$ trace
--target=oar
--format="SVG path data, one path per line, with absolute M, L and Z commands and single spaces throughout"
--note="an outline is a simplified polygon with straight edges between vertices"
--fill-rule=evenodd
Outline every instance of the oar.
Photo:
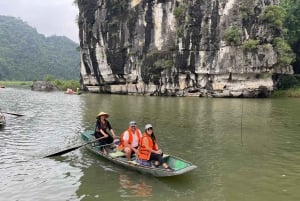
M 8 112 L 3 112 L 2 110 L 2 113 L 10 114 L 11 115 L 15 115 L 20 117 L 21 116 L 25 116 L 22 114 L 20 114 Z
M 102 137 L 100 138 L 99 138 L 93 141 L 88 142 L 84 144 L 74 147 L 64 150 L 60 151 L 56 153 L 51 154 L 44 157 L 44 158 L 56 156 L 62 155 L 77 149 L 88 144 L 95 142 L 104 138 L 106 137 Z

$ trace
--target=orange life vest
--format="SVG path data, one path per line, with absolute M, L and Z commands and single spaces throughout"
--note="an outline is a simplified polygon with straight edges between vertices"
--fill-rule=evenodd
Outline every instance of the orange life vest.
M 123 150 L 124 148 L 124 140 L 123 138 L 124 134 L 126 131 L 124 131 L 120 137 L 120 144 L 119 142 L 118 148 L 119 150 Z M 133 140 L 133 134 L 130 128 L 127 129 L 128 134 L 129 134 L 128 144 L 132 144 Z M 136 129 L 136 133 L 138 140 L 138 142 L 140 142 L 140 138 L 141 134 L 139 129 L 137 127 Z
M 151 138 L 148 134 L 144 133 L 142 138 L 141 139 L 139 148 L 138 157 L 139 159 L 144 160 L 148 160 L 150 159 L 151 151 L 147 150 L 146 147 L 146 145 L 144 143 L 144 139 L 147 138 L 148 140 L 148 145 L 147 147 L 149 147 L 153 150 L 157 150 L 157 146 L 155 142 L 154 144 Z

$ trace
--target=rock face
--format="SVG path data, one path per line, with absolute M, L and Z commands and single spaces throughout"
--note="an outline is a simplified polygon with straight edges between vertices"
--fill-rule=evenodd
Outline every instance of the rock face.
M 54 84 L 50 83 L 52 82 L 47 81 L 35 81 L 31 87 L 31 90 L 36 91 L 53 91 L 58 89 L 52 85 Z
M 243 1 L 233 0 L 133 0 L 129 1 L 111 0 L 78 0 L 79 14 L 78 23 L 80 31 L 81 63 L 81 75 L 83 87 L 91 92 L 133 94 L 167 95 L 172 96 L 202 96 L 225 97 L 268 97 L 273 90 L 274 85 L 273 74 L 293 73 L 290 65 L 279 66 L 277 53 L 271 42 L 277 35 L 262 21 L 261 16 L 267 6 L 279 4 L 279 0 L 247 0 Z M 245 44 L 255 41 L 255 46 L 247 49 Z

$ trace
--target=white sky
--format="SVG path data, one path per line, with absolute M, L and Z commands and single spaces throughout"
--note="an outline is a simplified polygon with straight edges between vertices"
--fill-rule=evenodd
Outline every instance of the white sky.
M 74 0 L 0 0 L 0 15 L 11 16 L 19 18 L 26 22 L 31 26 L 37 29 L 38 32 L 46 36 L 50 36 L 54 35 L 61 36 L 65 36 L 78 43 L 79 43 L 78 31 L 78 27 L 76 23 L 76 17 L 79 13 L 77 6 L 73 4 Z

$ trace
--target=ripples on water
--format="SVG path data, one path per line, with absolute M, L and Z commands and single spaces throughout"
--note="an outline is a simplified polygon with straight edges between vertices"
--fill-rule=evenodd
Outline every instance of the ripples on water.
M 196 200 L 239 201 L 284 201 L 300 201 L 300 193 L 298 192 L 300 169 L 299 123 L 300 103 L 298 99 L 224 99 L 153 97 L 86 94 L 80 96 L 63 94 L 62 92 L 34 92 L 27 89 L 6 88 L 0 91 L 0 107 L 2 111 L 24 114 L 23 118 L 7 115 L 7 125 L 0 130 L 0 199 L 25 201 L 34 200 L 132 200 L 165 200 L 192 201 Z M 93 154 L 82 148 L 65 155 L 53 158 L 43 158 L 43 156 L 80 144 L 78 134 L 85 129 L 92 129 L 96 114 L 103 110 L 110 113 L 113 126 L 118 135 L 126 128 L 130 120 L 136 120 L 141 129 L 146 123 L 152 123 L 160 145 L 163 150 L 195 163 L 198 167 L 194 172 L 178 177 L 160 179 L 130 171 L 104 160 L 100 160 Z
M 0 173 L 0 187 L 1 197 L 7 198 L 4 200 L 57 200 L 60 194 L 65 197 L 68 191 L 63 188 L 75 188 L 79 185 L 72 186 L 73 184 L 68 185 L 65 179 L 66 175 L 62 175 L 66 169 L 73 169 L 66 163 L 58 163 L 57 161 L 48 159 L 42 159 L 42 157 L 52 152 L 56 152 L 64 146 L 73 145 L 79 142 L 77 136 L 73 134 L 80 132 L 81 126 L 81 117 L 80 98 L 68 96 L 60 92 L 46 93 L 34 92 L 27 90 L 6 88 L 5 91 L 1 91 L 1 100 L 0 107 L 2 111 L 24 114 L 21 118 L 13 115 L 6 115 L 7 119 L 7 124 L 0 132 L 0 139 L 1 143 L 0 148 Z M 76 175 L 80 176 L 80 170 L 74 168 Z M 60 186 L 61 190 L 58 192 L 54 186 Z M 66 183 L 62 187 L 61 183 Z

